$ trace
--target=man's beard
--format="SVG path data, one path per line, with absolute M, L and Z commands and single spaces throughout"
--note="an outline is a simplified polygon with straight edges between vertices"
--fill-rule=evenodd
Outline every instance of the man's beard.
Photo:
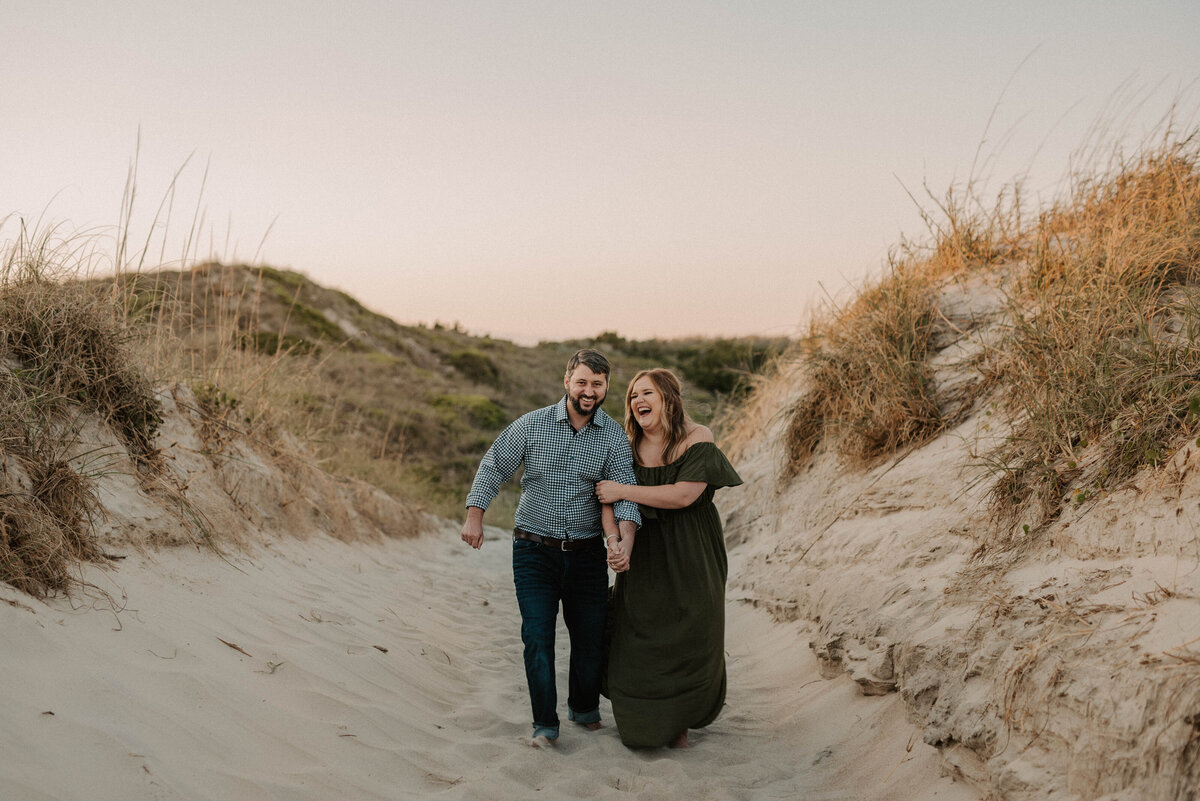
M 584 411 L 581 404 L 579 396 L 573 396 L 568 393 L 568 398 L 569 402 L 576 412 L 580 415 L 588 417 L 593 417 L 598 409 L 600 409 L 607 395 L 597 397 L 590 411 Z

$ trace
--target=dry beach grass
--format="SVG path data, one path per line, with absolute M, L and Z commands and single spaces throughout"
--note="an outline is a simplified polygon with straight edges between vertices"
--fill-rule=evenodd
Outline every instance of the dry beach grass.
M 813 321 L 809 348 L 794 357 L 807 363 L 808 391 L 794 404 L 787 433 L 788 471 L 801 470 L 821 441 L 866 464 L 928 439 L 956 424 L 984 393 L 1015 423 L 1004 444 L 982 455 L 1001 475 L 991 492 L 991 507 L 1001 541 L 1037 531 L 1053 520 L 1067 495 L 1081 502 L 1128 479 L 1138 468 L 1157 466 L 1199 427 L 1200 399 L 1192 388 L 1200 366 L 1200 147 L 1197 135 L 1170 129 L 1131 156 L 1117 153 L 1098 170 L 1073 174 L 1064 198 L 1028 219 L 1017 186 L 1005 191 L 994 208 L 947 200 L 930 246 L 898 248 L 884 277 L 843 307 L 829 308 Z M 946 288 L 981 274 L 993 276 L 1003 296 L 1003 334 L 974 356 L 975 379 L 948 392 L 934 384 L 930 356 L 980 322 L 954 319 L 954 311 L 941 306 Z
M 87 414 L 99 417 L 117 434 L 129 457 L 148 470 L 153 470 L 154 440 L 161 422 L 159 404 L 147 375 L 137 367 L 123 318 L 111 302 L 78 283 L 66 283 L 53 270 L 67 253 L 50 235 L 32 236 L 22 229 L 3 255 L 3 272 L 0 276 L 0 436 L 3 447 L 3 491 L 0 495 L 0 578 L 34 595 L 69 588 L 76 563 L 102 557 L 89 528 L 98 508 L 90 473 L 104 469 L 105 455 L 84 450 L 81 433 Z

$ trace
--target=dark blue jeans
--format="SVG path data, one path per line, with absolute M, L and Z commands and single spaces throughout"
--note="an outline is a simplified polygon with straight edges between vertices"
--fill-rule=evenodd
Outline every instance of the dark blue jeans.
M 599 722 L 599 694 L 603 668 L 602 653 L 608 586 L 606 554 L 601 537 L 597 536 L 587 546 L 575 551 L 565 552 L 523 539 L 513 539 L 513 570 L 515 590 L 522 618 L 522 638 L 524 645 L 524 660 L 533 716 L 534 736 L 557 737 L 559 728 L 554 647 L 558 610 L 561 603 L 570 643 L 568 712 L 571 720 L 583 723 Z

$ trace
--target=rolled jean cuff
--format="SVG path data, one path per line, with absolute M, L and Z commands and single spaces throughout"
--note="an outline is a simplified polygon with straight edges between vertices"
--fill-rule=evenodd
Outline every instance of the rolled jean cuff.
M 568 707 L 569 719 L 577 723 L 586 724 L 599 723 L 601 719 L 599 708 L 598 707 L 588 712 L 578 712 Z
M 555 741 L 559 736 L 559 726 L 542 726 L 534 725 L 533 737 L 536 738 L 543 735 L 548 740 Z

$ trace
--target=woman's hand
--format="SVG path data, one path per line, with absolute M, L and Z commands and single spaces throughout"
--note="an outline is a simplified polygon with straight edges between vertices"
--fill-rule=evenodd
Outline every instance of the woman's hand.
M 630 566 L 630 553 L 632 549 L 632 541 L 629 537 L 623 540 L 614 535 L 607 538 L 608 552 L 607 562 L 614 572 L 620 573 L 628 570 Z
M 602 503 L 613 503 L 625 499 L 624 490 L 626 485 L 616 482 L 608 480 L 604 480 L 596 483 L 596 497 Z

